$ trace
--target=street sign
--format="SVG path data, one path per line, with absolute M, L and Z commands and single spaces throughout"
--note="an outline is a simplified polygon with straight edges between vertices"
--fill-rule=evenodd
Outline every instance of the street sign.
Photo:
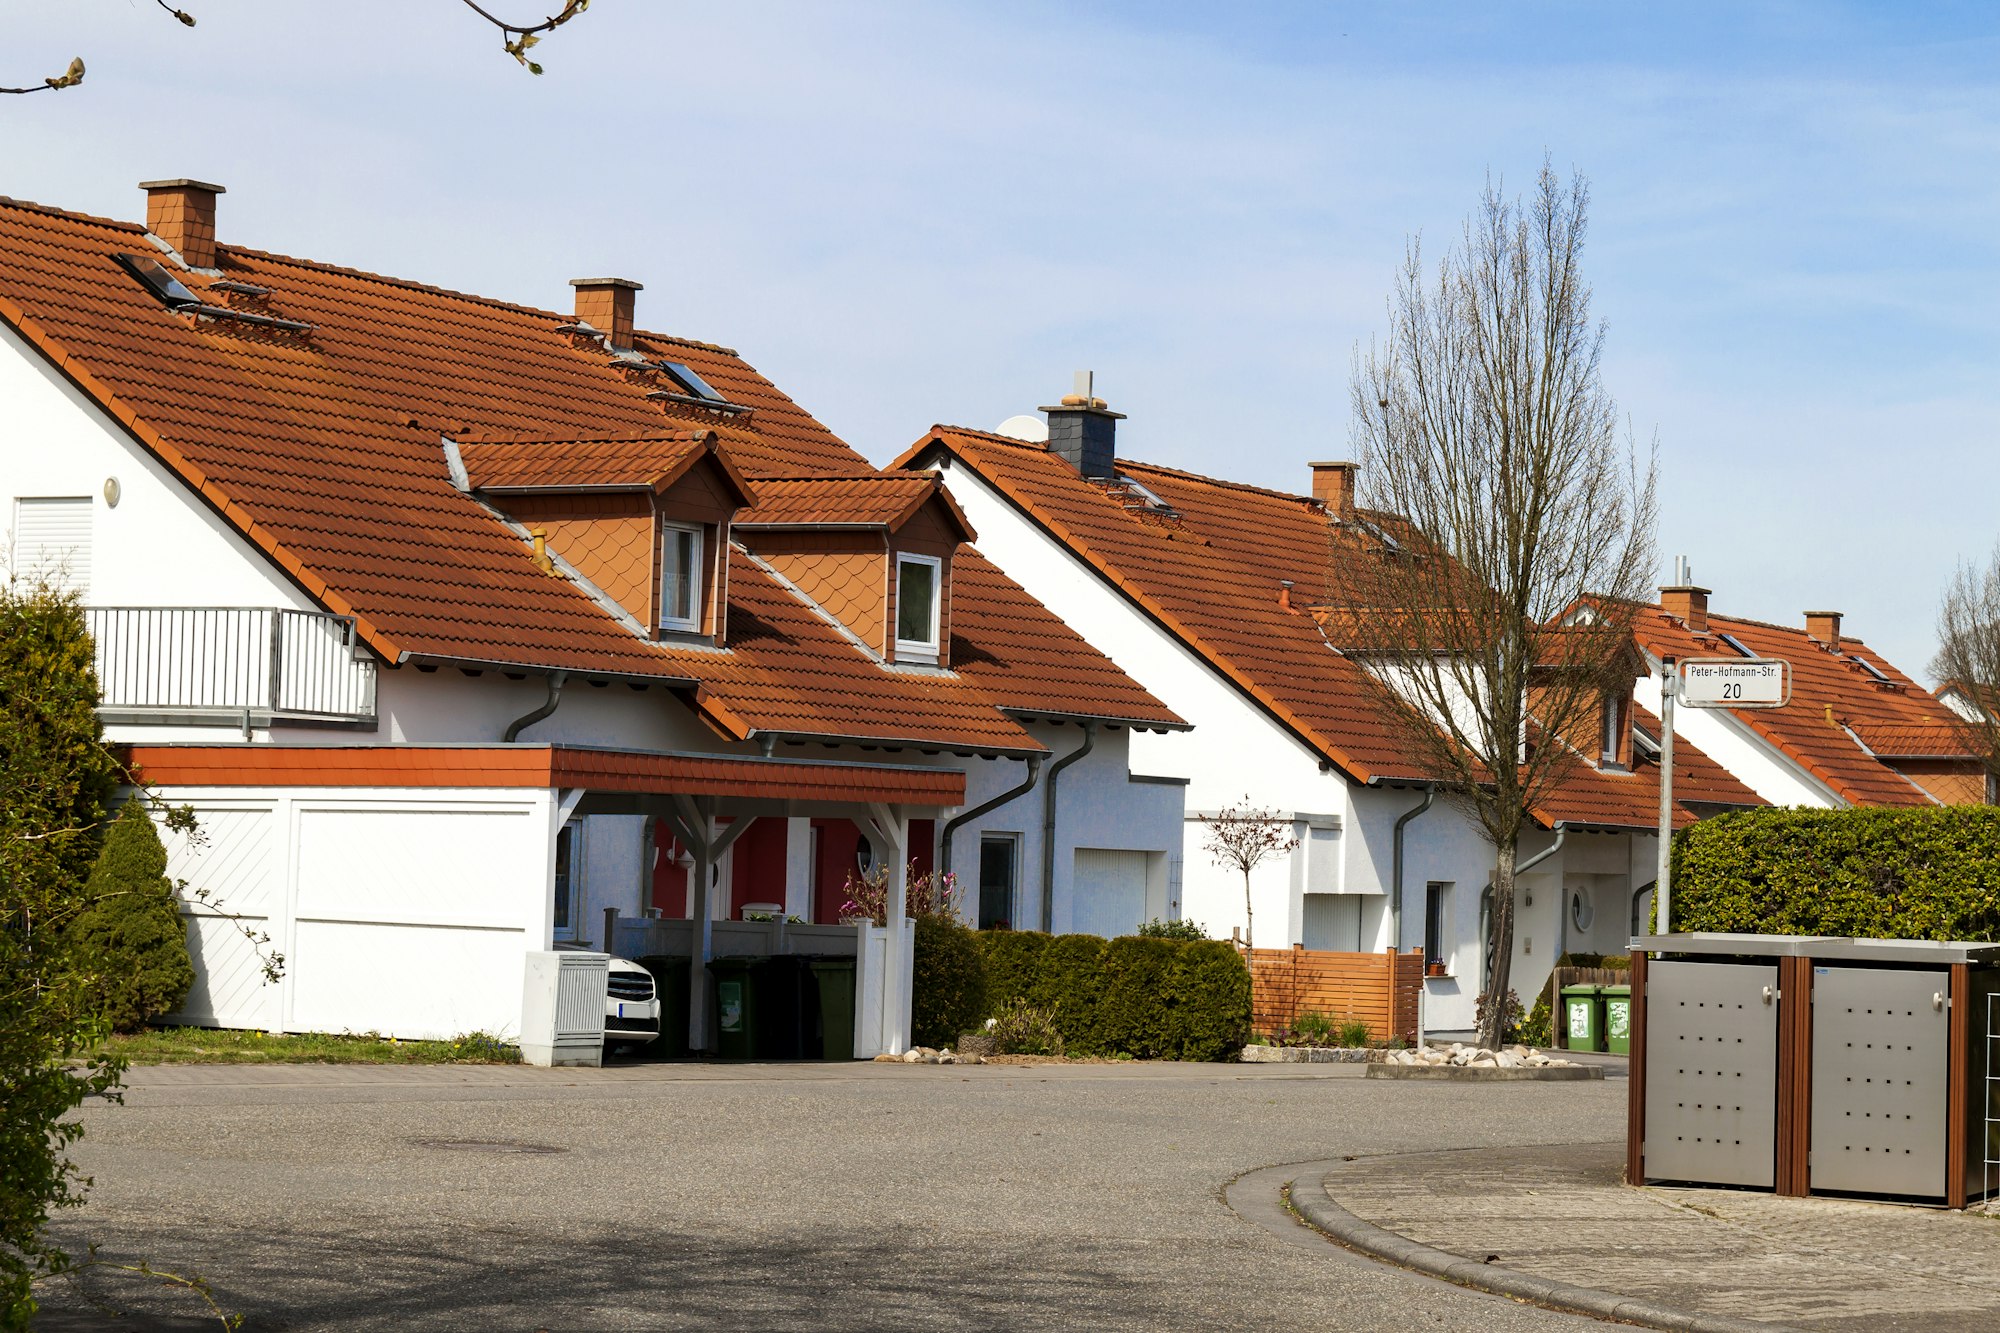
M 1684 658 L 1680 664 L 1679 701 L 1688 706 L 1700 708 L 1770 708 L 1782 706 L 1790 699 L 1791 674 L 1788 662 L 1778 659 Z

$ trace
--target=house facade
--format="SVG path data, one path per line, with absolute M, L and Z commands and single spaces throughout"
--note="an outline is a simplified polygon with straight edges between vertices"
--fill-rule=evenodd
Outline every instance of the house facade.
M 892 883 L 874 1028 L 856 1053 L 907 1042 L 909 935 L 899 925 L 906 873 L 939 863 L 1008 882 L 987 905 L 1013 923 L 1126 930 L 1165 910 L 1181 846 L 1182 785 L 1132 772 L 1134 737 L 1187 724 L 1032 598 L 973 546 L 976 530 L 933 477 L 880 474 L 731 350 L 640 330 L 635 282 L 583 278 L 563 314 L 218 243 L 216 186 L 185 180 L 149 183 L 146 226 L 0 202 L 0 485 L 11 573 L 75 591 L 96 634 L 106 732 L 160 797 L 197 808 L 203 837 L 172 844 L 173 872 L 210 896 L 186 905 L 200 979 L 180 1018 L 215 1025 L 433 1036 L 518 1030 L 524 952 L 615 941 L 620 923 L 685 916 L 703 962 L 714 922 L 760 912 L 837 922 L 850 873 L 886 866 Z M 710 1044 L 705 979 L 694 967 L 692 1042 Z M 264 985 L 258 933 L 286 958 L 282 980 Z
M 940 472 L 995 562 L 1195 729 L 1184 737 L 1135 737 L 1134 764 L 1188 782 L 1180 912 L 1215 934 L 1246 934 L 1257 947 L 1425 950 L 1427 1022 L 1436 1029 L 1470 1029 L 1487 967 L 1483 952 L 1495 855 L 1472 818 L 1435 790 L 1392 719 L 1385 687 L 1358 656 L 1335 650 L 1312 611 L 1325 593 L 1334 531 L 1357 521 L 1350 464 L 1313 464 L 1309 494 L 1288 494 L 1139 462 L 1119 453 L 1117 416 L 1082 385 L 1038 421 L 1016 417 L 1008 434 L 936 426 L 897 460 L 905 468 Z M 1647 714 L 1627 696 L 1617 700 L 1612 753 L 1585 752 L 1522 845 L 1513 987 L 1530 995 L 1563 952 L 1619 952 L 1644 914 L 1657 860 L 1658 787 Z M 1241 875 L 1209 855 L 1202 816 L 1248 801 L 1287 822 L 1296 847 L 1253 872 L 1247 898 Z M 1760 801 L 1690 745 L 1677 751 L 1677 821 Z

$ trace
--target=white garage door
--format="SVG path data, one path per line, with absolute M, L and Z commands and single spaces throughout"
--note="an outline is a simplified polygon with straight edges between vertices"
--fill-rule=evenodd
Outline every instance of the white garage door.
M 1071 921 L 1074 932 L 1114 937 L 1133 934 L 1146 918 L 1147 853 L 1139 851 L 1079 848 L 1074 851 Z

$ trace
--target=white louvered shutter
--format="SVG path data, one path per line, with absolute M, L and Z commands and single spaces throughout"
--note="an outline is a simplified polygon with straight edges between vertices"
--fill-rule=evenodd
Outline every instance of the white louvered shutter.
M 22 497 L 15 502 L 11 572 L 24 583 L 44 582 L 87 599 L 91 588 L 91 501 L 88 497 L 64 498 Z

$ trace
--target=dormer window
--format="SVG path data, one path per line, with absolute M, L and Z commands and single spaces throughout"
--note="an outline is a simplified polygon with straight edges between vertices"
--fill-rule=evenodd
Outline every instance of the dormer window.
M 899 552 L 896 557 L 897 576 L 896 653 L 898 659 L 937 659 L 939 650 L 939 597 L 941 559 Z
M 703 532 L 699 526 L 661 523 L 662 542 L 659 627 L 663 630 L 682 632 L 699 632 L 702 601 L 701 575 L 703 556 Z

